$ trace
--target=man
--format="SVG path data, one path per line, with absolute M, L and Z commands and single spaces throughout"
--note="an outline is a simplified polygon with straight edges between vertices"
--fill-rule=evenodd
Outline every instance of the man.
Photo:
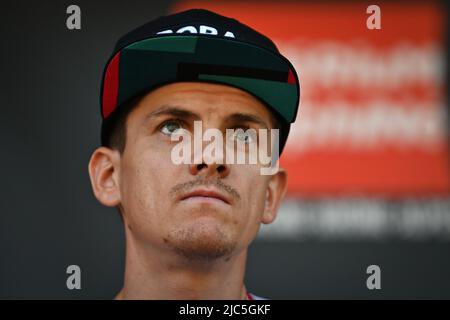
M 120 39 L 104 73 L 101 101 L 102 125 L 102 146 L 95 150 L 89 162 L 89 171 L 94 195 L 104 205 L 118 208 L 124 224 L 126 240 L 126 258 L 124 284 L 116 299 L 257 299 L 246 290 L 244 278 L 248 245 L 255 239 L 261 223 L 268 224 L 273 222 L 287 186 L 286 172 L 282 169 L 271 175 L 261 175 L 262 163 L 241 164 L 209 159 L 201 152 L 201 158 L 186 164 L 177 164 L 173 162 L 174 136 L 180 129 L 194 135 L 195 121 L 201 121 L 202 130 L 217 129 L 224 134 L 227 129 L 280 129 L 280 151 L 286 142 L 291 122 L 295 121 L 299 99 L 298 79 L 294 69 L 287 59 L 280 55 L 272 41 L 245 25 L 209 11 L 195 9 L 156 19 L 132 31 Z M 243 140 L 245 148 L 237 151 L 248 153 L 250 145 L 259 139 L 245 134 L 231 136 L 231 141 Z M 224 153 L 230 152 L 229 142 L 225 141 Z

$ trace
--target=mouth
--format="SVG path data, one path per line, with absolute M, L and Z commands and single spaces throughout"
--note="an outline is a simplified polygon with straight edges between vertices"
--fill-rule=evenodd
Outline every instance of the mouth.
M 196 189 L 184 195 L 181 199 L 181 201 L 193 201 L 206 202 L 219 203 L 231 205 L 229 198 L 224 195 L 216 190 L 212 189 Z

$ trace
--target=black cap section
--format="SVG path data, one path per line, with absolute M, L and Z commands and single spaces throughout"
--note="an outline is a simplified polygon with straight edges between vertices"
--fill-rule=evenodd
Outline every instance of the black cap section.
M 269 50 L 279 55 L 279 51 L 274 43 L 268 38 L 262 34 L 235 19 L 222 16 L 209 10 L 201 9 L 192 9 L 167 16 L 162 16 L 135 29 L 121 37 L 116 44 L 114 51 L 116 52 L 130 44 L 141 40 L 153 37 L 158 37 L 158 32 L 168 30 L 172 30 L 172 35 L 176 35 L 177 30 L 188 25 L 195 27 L 198 33 L 201 25 L 212 27 L 218 31 L 216 37 L 221 37 L 228 38 L 225 35 L 227 31 L 232 32 L 235 40 L 252 44 Z M 186 33 L 177 33 L 180 35 L 186 35 Z M 167 33 L 161 35 L 166 36 Z

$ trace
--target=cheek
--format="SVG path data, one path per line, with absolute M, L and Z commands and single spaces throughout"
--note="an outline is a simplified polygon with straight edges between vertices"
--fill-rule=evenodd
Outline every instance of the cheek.
M 250 174 L 248 170 L 246 175 L 243 172 L 239 179 L 242 189 L 240 189 L 241 195 L 241 206 L 238 213 L 236 212 L 237 216 L 243 216 L 240 220 L 242 224 L 240 228 L 241 242 L 247 245 L 256 238 L 259 229 L 261 225 L 261 219 L 264 211 L 265 203 L 265 181 L 256 173 Z
M 152 215 L 157 214 L 163 210 L 162 206 L 166 203 L 157 200 L 167 197 L 172 179 L 170 176 L 171 172 L 167 163 L 158 158 L 158 152 L 140 152 L 127 159 L 123 166 L 123 173 L 121 180 L 122 204 L 128 216 L 132 216 L 140 220 L 150 220 Z
M 266 176 L 260 175 L 259 167 L 248 166 L 247 168 L 238 172 L 239 176 L 240 184 L 243 187 L 239 190 L 241 191 L 241 195 L 243 214 L 247 215 L 248 219 L 251 223 L 259 223 L 260 218 L 263 213 L 265 205 L 266 193 L 267 185 Z

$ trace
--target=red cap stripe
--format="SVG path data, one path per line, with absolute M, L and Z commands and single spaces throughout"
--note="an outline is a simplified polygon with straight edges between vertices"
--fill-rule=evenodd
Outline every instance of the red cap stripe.
M 119 70 L 120 52 L 118 52 L 113 58 L 109 64 L 106 71 L 105 76 L 104 82 L 102 102 L 103 114 L 103 118 L 107 118 L 114 110 L 116 106 L 117 102 L 118 95 L 119 81 Z
M 291 69 L 289 69 L 287 82 L 290 84 L 296 84 L 296 81 L 293 73 Z

